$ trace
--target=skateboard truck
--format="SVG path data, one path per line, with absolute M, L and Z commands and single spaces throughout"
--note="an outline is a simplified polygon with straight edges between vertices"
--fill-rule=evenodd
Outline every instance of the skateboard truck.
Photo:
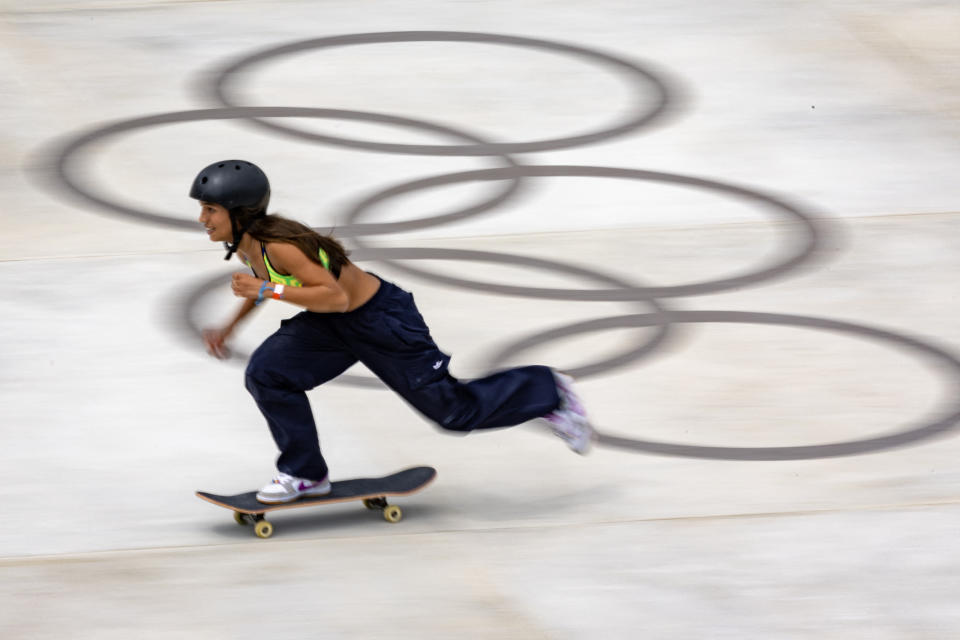
M 370 510 L 380 510 L 385 520 L 392 523 L 399 522 L 402 518 L 402 511 L 399 506 L 388 504 L 386 497 L 364 498 L 363 503 L 366 508 Z
M 250 513 L 234 511 L 234 519 L 237 524 L 245 526 L 253 525 L 255 534 L 261 538 L 269 538 L 273 533 L 274 528 L 272 523 L 266 520 L 264 513 Z M 365 498 L 362 503 L 368 510 L 380 510 L 385 520 L 391 523 L 397 523 L 402 519 L 403 515 L 401 508 L 396 505 L 389 505 L 385 497 Z

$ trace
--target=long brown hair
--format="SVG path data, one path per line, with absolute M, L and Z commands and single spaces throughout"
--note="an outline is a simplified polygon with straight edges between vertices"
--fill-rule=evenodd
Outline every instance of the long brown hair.
M 263 243 L 280 242 L 294 245 L 313 261 L 323 266 L 318 250 L 323 249 L 329 260 L 329 269 L 335 278 L 339 278 L 342 267 L 349 264 L 349 252 L 333 237 L 320 234 L 309 227 L 299 222 L 272 214 L 259 217 L 255 220 L 247 231 L 250 235 Z

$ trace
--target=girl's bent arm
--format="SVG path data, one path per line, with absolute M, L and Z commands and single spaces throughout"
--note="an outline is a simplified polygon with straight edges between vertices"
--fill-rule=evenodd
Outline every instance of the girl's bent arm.
M 301 287 L 285 287 L 283 293 L 283 300 L 311 311 L 324 313 L 331 312 L 343 312 L 347 310 L 349 305 L 349 299 L 346 293 L 338 286 L 331 287 L 324 285 L 305 285 Z
M 283 293 L 283 299 L 288 302 L 314 312 L 345 312 L 350 306 L 350 296 L 327 269 L 310 259 L 297 247 L 291 244 L 276 242 L 267 244 L 271 262 L 276 270 L 291 275 L 301 282 L 301 287 L 285 286 Z M 233 275 L 233 287 L 235 295 L 254 300 L 258 298 L 265 281 L 241 272 Z M 263 297 L 269 298 L 275 285 L 267 283 L 268 289 L 263 291 Z
M 275 266 L 279 269 L 294 276 L 302 283 L 302 287 L 285 287 L 284 299 L 289 302 L 315 312 L 344 312 L 349 308 L 350 302 L 349 296 L 329 271 L 306 255 L 295 245 L 284 243 L 269 243 L 267 247 Z

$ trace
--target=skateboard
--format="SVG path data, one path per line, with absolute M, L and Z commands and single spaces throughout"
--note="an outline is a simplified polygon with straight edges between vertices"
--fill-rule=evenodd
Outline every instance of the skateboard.
M 200 498 L 234 512 L 234 520 L 241 525 L 253 525 L 255 536 L 268 539 L 274 532 L 274 525 L 265 519 L 265 514 L 270 511 L 300 508 L 357 500 L 362 502 L 368 509 L 381 511 L 386 521 L 393 523 L 399 522 L 403 514 L 399 506 L 388 504 L 387 497 L 408 495 L 423 489 L 435 479 L 437 472 L 433 467 L 420 466 L 407 469 L 387 476 L 376 478 L 356 478 L 331 482 L 332 492 L 322 496 L 306 496 L 288 503 L 270 504 L 262 503 L 256 500 L 256 491 L 226 496 L 199 491 L 195 494 Z

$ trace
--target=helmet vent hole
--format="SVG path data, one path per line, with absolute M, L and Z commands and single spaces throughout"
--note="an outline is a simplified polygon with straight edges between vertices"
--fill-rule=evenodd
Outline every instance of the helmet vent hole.
M 221 163 L 221 164 L 218 165 L 218 168 L 223 168 L 225 165 Z
M 235 165 L 235 170 L 241 170 L 241 169 L 240 165 Z
M 208 180 L 208 179 L 205 175 L 201 180 L 201 184 L 206 184 Z

